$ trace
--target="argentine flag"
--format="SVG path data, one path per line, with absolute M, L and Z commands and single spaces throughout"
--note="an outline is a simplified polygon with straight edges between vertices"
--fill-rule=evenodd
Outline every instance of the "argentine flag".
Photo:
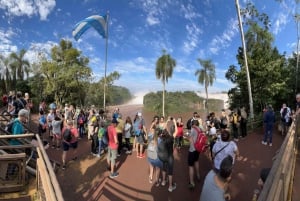
M 76 41 L 80 38 L 83 33 L 91 27 L 93 27 L 103 38 L 107 38 L 107 15 L 103 16 L 95 15 L 93 15 L 77 23 L 74 28 L 72 32 L 72 34 Z

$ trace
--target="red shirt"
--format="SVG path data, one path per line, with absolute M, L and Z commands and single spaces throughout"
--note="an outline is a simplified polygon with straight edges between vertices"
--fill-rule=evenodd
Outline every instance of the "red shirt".
M 108 143 L 109 148 L 113 149 L 114 150 L 118 148 L 118 144 L 115 142 L 115 138 L 117 138 L 117 133 L 115 127 L 113 125 L 109 125 L 107 129 L 109 142 Z
M 177 132 L 176 136 L 179 137 L 183 136 L 183 125 L 177 125 Z

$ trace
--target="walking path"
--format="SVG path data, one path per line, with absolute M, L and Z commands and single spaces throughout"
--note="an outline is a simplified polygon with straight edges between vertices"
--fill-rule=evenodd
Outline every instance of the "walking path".
M 177 189 L 171 193 L 167 191 L 167 187 L 156 187 L 148 181 L 149 166 L 146 158 L 140 160 L 136 157 L 135 152 L 131 155 L 122 154 L 117 160 L 117 169 L 120 174 L 118 178 L 112 179 L 108 178 L 109 172 L 106 171 L 106 163 L 105 156 L 99 158 L 95 157 L 90 154 L 90 141 L 83 139 L 79 143 L 78 160 L 69 162 L 66 170 L 57 169 L 57 177 L 62 189 L 63 195 L 66 201 L 76 200 L 87 201 L 97 200 L 106 201 L 117 201 L 122 200 L 131 201 L 198 201 L 205 176 L 211 167 L 211 163 L 205 155 L 200 155 L 200 169 L 201 181 L 197 183 L 195 189 L 192 191 L 188 189 L 188 171 L 187 160 L 188 146 L 184 147 L 181 153 L 174 152 L 175 161 L 174 168 L 174 179 L 177 184 Z M 275 155 L 276 151 L 280 148 L 283 138 L 275 131 L 273 138 L 273 146 L 269 147 L 261 144 L 263 130 L 257 130 L 248 135 L 245 139 L 241 140 L 237 143 L 240 151 L 241 160 L 236 161 L 230 186 L 230 190 L 232 197 L 232 201 L 251 200 L 254 191 L 257 187 L 257 182 L 259 175 L 261 169 L 272 165 L 272 159 Z M 61 161 L 61 150 L 55 150 L 50 148 L 47 150 L 50 159 Z M 73 158 L 70 154 L 67 158 Z M 125 117 L 124 111 L 122 116 Z

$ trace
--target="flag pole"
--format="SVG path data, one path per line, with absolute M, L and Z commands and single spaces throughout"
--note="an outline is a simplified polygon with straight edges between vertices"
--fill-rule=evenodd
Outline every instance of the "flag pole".
M 107 11 L 106 22 L 106 38 L 105 47 L 106 45 L 105 50 L 105 64 L 104 68 L 105 66 L 104 73 L 104 88 L 103 103 L 103 109 L 105 113 L 106 111 L 106 84 L 107 80 L 106 76 L 107 70 L 107 60 L 108 44 L 108 27 L 109 15 L 109 11 Z

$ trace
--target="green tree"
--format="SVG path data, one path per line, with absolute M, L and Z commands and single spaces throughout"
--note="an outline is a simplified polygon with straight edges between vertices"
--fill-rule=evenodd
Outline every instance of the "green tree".
M 211 60 L 204 60 L 199 58 L 197 60 L 202 68 L 197 70 L 196 69 L 195 75 L 198 76 L 198 83 L 202 84 L 202 85 L 204 84 L 206 96 L 205 107 L 206 111 L 207 109 L 207 113 L 209 112 L 208 105 L 208 87 L 213 85 L 214 80 L 216 79 L 215 66 L 212 62 Z
M 45 86 L 45 96 L 52 96 L 57 104 L 67 102 L 75 104 L 84 105 L 84 100 L 86 93 L 84 84 L 91 79 L 91 70 L 89 66 L 88 67 L 89 59 L 86 57 L 81 55 L 81 52 L 75 48 L 72 47 L 71 41 L 61 40 L 59 46 L 54 46 L 51 50 L 51 60 L 43 60 L 41 63 L 41 71 L 45 78 L 44 80 Z
M 160 57 L 158 59 L 156 63 L 156 78 L 161 80 L 163 84 L 163 91 L 162 104 L 162 108 L 163 116 L 165 116 L 165 86 L 168 81 L 168 79 L 172 77 L 173 73 L 173 69 L 175 68 L 176 64 L 176 60 L 171 57 L 170 54 L 166 54 L 166 52 L 167 51 L 163 50 L 163 55 Z
M 246 8 L 241 11 L 242 15 L 244 16 L 246 29 L 245 40 L 247 49 L 246 50 L 248 60 L 249 72 L 251 79 L 251 86 L 255 111 L 258 112 L 267 104 L 277 105 L 281 101 L 279 97 L 284 97 L 286 94 L 286 90 L 288 87 L 286 83 L 288 79 L 286 75 L 286 62 L 284 56 L 280 54 L 276 48 L 272 46 L 273 41 L 273 37 L 269 30 L 270 25 L 268 16 L 265 14 L 260 14 L 250 2 Z M 229 91 L 232 105 L 239 105 L 239 102 L 245 105 L 250 102 L 247 95 L 248 91 L 246 69 L 245 71 L 244 52 L 240 46 L 238 49 L 237 59 L 240 69 L 238 69 L 234 66 L 230 66 L 226 74 L 226 78 L 236 84 L 236 88 Z

